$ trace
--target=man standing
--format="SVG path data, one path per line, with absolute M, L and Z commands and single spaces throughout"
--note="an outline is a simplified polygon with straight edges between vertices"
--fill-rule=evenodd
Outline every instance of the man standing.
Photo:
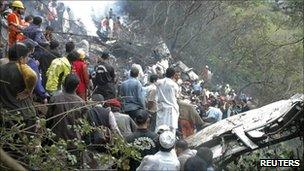
M 54 93 L 57 91 L 61 90 L 61 86 L 63 81 L 67 75 L 71 72 L 71 65 L 75 60 L 79 58 L 79 53 L 76 52 L 78 51 L 73 51 L 66 56 L 68 57 L 57 58 L 53 60 L 49 68 L 48 69 L 46 74 L 47 78 L 46 88 L 50 93 Z
M 35 122 L 36 113 L 31 96 L 34 89 L 37 81 L 37 77 L 34 71 L 26 64 L 29 53 L 27 46 L 24 44 L 18 42 L 12 46 L 9 50 L 8 54 L 9 58 L 9 63 L 0 66 L 0 105 L 5 109 L 10 110 L 14 110 L 19 109 L 21 115 L 26 123 L 26 127 L 33 125 Z
M 146 105 L 147 109 L 150 113 L 151 115 L 150 130 L 154 131 L 155 127 L 156 118 L 157 104 L 156 98 L 157 92 L 156 81 L 157 83 L 158 77 L 159 76 L 155 75 L 156 74 L 150 76 L 150 85 L 146 87 Z
M 161 80 L 157 83 L 158 91 L 157 89 L 158 105 L 158 109 L 156 121 L 156 128 L 161 125 L 168 125 L 172 130 L 175 134 L 177 127 L 178 129 L 179 108 L 177 101 L 177 97 L 179 93 L 179 87 L 177 83 L 176 82 L 178 79 L 178 73 L 172 68 L 168 68 L 166 71 L 165 78 Z
M 123 99 L 123 106 L 124 112 L 130 116 L 133 120 L 135 120 L 137 112 L 141 109 L 145 109 L 144 98 L 143 99 L 142 89 L 142 85 L 138 79 L 137 78 L 139 74 L 139 70 L 137 68 L 133 67 L 132 66 L 130 73 L 130 78 L 122 83 L 121 88 L 121 95 Z
M 123 137 L 125 138 L 129 136 L 136 130 L 137 126 L 132 118 L 128 115 L 120 113 L 121 109 L 121 102 L 117 99 L 106 100 L 105 106 L 110 107 L 111 107 L 111 111 L 113 112 L 115 119 L 117 123 L 117 125 Z
M 137 130 L 131 135 L 126 138 L 127 142 L 132 144 L 137 150 L 138 149 L 141 154 L 141 157 L 145 157 L 147 155 L 151 155 L 155 154 L 158 150 L 157 144 L 156 139 L 157 141 L 157 134 L 153 132 L 149 131 L 148 127 L 149 121 L 149 114 L 147 111 L 141 110 L 138 114 L 135 120 L 138 126 Z M 135 160 L 131 160 L 130 163 L 130 170 L 132 171 L 136 169 L 140 164 L 140 162 Z
M 13 12 L 8 15 L 7 18 L 7 22 L 9 27 L 8 32 L 9 30 L 9 38 L 8 42 L 10 47 L 17 41 L 23 41 L 25 38 L 21 31 L 24 27 L 22 26 L 21 15 L 25 14 L 24 13 L 24 8 L 25 10 L 23 3 L 20 1 L 13 1 L 11 6 L 13 11 Z
M 194 130 L 197 129 L 197 131 L 201 129 L 204 125 L 204 123 L 203 121 L 196 110 L 195 110 L 194 106 L 183 101 L 179 100 L 178 101 L 180 115 L 179 118 L 179 126 L 183 136 L 183 138 L 185 138 L 189 136 L 194 134 Z
M 49 43 L 45 37 L 41 28 L 42 22 L 42 18 L 40 17 L 34 17 L 33 21 L 30 25 L 30 26 L 24 29 L 23 32 L 27 38 L 31 39 L 36 42 L 41 46 L 45 47 L 50 44 Z M 40 51 L 41 53 L 41 48 L 35 48 L 35 55 L 37 55 L 37 52 Z
M 182 139 L 182 140 L 177 141 L 176 146 L 176 151 L 178 158 L 179 162 L 180 160 L 181 171 L 185 170 L 184 169 L 184 165 L 187 160 L 191 157 L 195 156 L 197 152 L 198 151 L 189 149 L 188 144 L 185 140 Z
M 86 110 L 85 106 L 85 102 L 76 94 L 76 89 L 80 81 L 76 74 L 70 74 L 65 77 L 63 87 L 63 91 L 58 94 L 53 96 L 50 100 L 50 105 L 47 112 L 47 118 L 54 118 L 49 120 L 47 123 L 47 128 L 51 128 L 56 135 L 58 139 L 61 138 L 65 140 L 77 139 L 81 139 L 80 133 L 74 130 L 72 127 L 78 123 L 80 124 L 79 119 L 84 118 Z M 58 114 L 67 113 L 64 115 L 60 115 Z M 72 125 L 71 128 L 67 125 Z M 54 117 L 58 115 L 60 116 Z
M 106 100 L 111 99 L 116 97 L 116 92 L 115 77 L 115 73 L 114 69 L 109 63 L 109 53 L 105 52 L 104 51 L 99 59 L 98 65 L 95 67 L 95 71 L 93 75 L 92 73 L 92 78 L 94 86 L 96 90 L 94 93 L 99 94 L 101 94 L 104 98 Z

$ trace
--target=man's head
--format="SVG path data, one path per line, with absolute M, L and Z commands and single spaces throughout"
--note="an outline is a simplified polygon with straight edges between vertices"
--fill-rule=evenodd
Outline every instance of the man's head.
M 34 52 L 35 48 L 38 44 L 38 43 L 30 39 L 28 39 L 24 41 L 24 44 L 27 46 L 29 54 L 35 53 Z
M 155 74 L 154 74 L 150 76 L 150 80 L 148 80 L 152 83 L 154 83 L 158 80 L 158 76 Z
M 66 52 L 66 53 L 70 53 L 71 52 L 75 49 L 75 45 L 74 42 L 70 41 L 68 42 L 67 42 L 65 46 Z
M 45 30 L 46 34 L 52 34 L 52 33 L 54 30 L 54 28 L 50 26 L 47 26 Z
M 36 16 L 35 18 L 34 16 L 33 23 L 34 24 L 38 26 L 41 26 L 42 22 L 42 18 L 40 16 Z
M 218 100 L 216 99 L 212 99 L 210 103 L 210 106 L 215 107 L 218 105 Z
M 50 49 L 53 50 L 59 47 L 59 42 L 56 40 L 52 40 L 50 43 Z
M 78 57 L 82 60 L 85 60 L 86 54 L 84 50 L 82 49 L 78 49 L 77 52 L 79 53 L 80 57 Z
M 102 52 L 101 57 L 101 59 L 105 61 L 105 60 L 109 60 L 110 56 L 108 52 L 104 51 L 106 52 Z
M 134 67 L 132 67 L 130 71 L 130 76 L 134 78 L 137 78 L 139 76 L 139 72 L 138 68 Z
M 165 132 L 161 133 L 159 137 L 160 151 L 169 152 L 174 148 L 175 142 L 176 141 L 175 136 L 171 131 L 163 131 Z
M 74 94 L 78 86 L 80 81 L 77 75 L 73 74 L 68 74 L 65 79 L 63 86 L 63 88 L 65 92 L 70 94 Z
M 176 143 L 176 151 L 177 155 L 180 155 L 181 153 L 189 148 L 188 145 L 188 144 L 185 140 L 181 139 L 182 140 L 178 140 Z
M 71 63 L 79 59 L 80 59 L 80 54 L 75 50 L 74 50 L 68 54 L 67 57 L 67 58 L 70 62 Z
M 29 54 L 28 47 L 23 43 L 18 42 L 16 43 L 9 49 L 8 56 L 10 61 L 20 61 L 22 63 L 27 63 L 27 58 Z
M 100 94 L 93 94 L 91 99 L 93 100 L 91 101 L 100 102 L 104 101 L 104 97 Z
M 196 155 L 202 159 L 208 164 L 206 165 L 210 165 L 212 164 L 213 156 L 213 152 L 209 149 L 211 148 L 204 147 L 202 147 L 197 150 L 197 154 Z
M 13 1 L 11 5 L 12 10 L 16 12 L 20 15 L 23 15 L 25 10 L 23 3 L 19 0 L 15 0 L 17 1 Z
M 24 20 L 26 21 L 24 22 L 31 23 L 33 22 L 33 16 L 31 15 L 27 15 L 29 16 L 26 16 Z
M 116 99 L 111 99 L 106 101 L 105 105 L 106 107 L 110 107 L 112 112 L 120 112 L 121 106 L 122 106 L 120 101 L 119 100 L 115 98 Z
M 168 78 L 173 78 L 175 74 L 176 73 L 174 68 L 167 68 L 166 71 L 165 76 Z
M 148 112 L 149 111 L 143 110 L 139 110 L 136 115 L 135 120 L 135 121 L 138 126 L 139 127 L 143 128 L 147 128 L 148 126 L 149 119 L 150 115 Z

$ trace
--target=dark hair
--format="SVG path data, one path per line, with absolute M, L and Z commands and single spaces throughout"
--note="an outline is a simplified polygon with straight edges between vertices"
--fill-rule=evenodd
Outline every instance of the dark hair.
M 181 139 L 182 140 L 178 140 L 176 143 L 176 148 L 181 148 L 179 149 L 185 150 L 189 148 L 188 145 L 188 144 L 185 140 Z
M 52 40 L 50 43 L 50 49 L 52 50 L 57 48 L 58 46 L 59 48 L 59 42 L 56 40 Z
M 29 51 L 28 52 L 28 47 L 23 43 L 18 42 L 16 43 L 10 48 L 9 49 L 8 54 L 9 60 L 16 61 L 20 59 L 22 57 L 26 57 Z
M 112 112 L 120 112 L 122 110 L 118 107 L 112 106 L 111 109 Z
M 184 167 L 184 171 L 207 171 L 207 163 L 203 160 L 197 156 L 193 156 L 195 157 L 191 157 L 185 162 Z
M 211 148 L 205 147 L 201 147 L 197 150 L 197 154 L 196 155 L 202 159 L 208 164 L 206 165 L 210 165 L 212 164 L 213 156 L 213 152 L 209 149 Z
M 28 50 L 28 52 L 33 51 L 35 47 L 32 43 L 26 42 L 23 43 L 27 46 Z
M 150 76 L 150 80 L 148 80 L 152 83 L 156 82 L 158 80 L 158 76 L 154 74 Z
M 67 57 L 67 58 L 70 62 L 71 63 L 76 60 L 80 58 L 80 54 L 75 50 L 74 50 L 68 54 Z
M 135 67 L 132 67 L 130 72 L 130 76 L 134 78 L 137 78 L 139 74 L 139 70 Z
M 42 18 L 38 16 L 37 16 L 33 18 L 33 24 L 37 25 L 41 25 L 42 21 Z
M 45 30 L 52 31 L 54 31 L 54 28 L 51 26 L 47 26 Z
M 214 107 L 218 104 L 218 100 L 216 99 L 212 99 L 214 100 L 211 100 L 210 106 Z
M 176 72 L 174 68 L 167 68 L 166 71 L 165 76 L 168 78 L 172 78 L 175 74 Z
M 65 91 L 65 92 L 70 94 L 74 93 L 77 87 L 80 82 L 80 81 L 77 75 L 73 74 L 68 74 L 65 79 L 63 86 L 63 87 Z
M 145 124 L 148 120 L 149 119 L 149 115 L 148 111 L 144 110 L 140 110 L 136 112 L 136 114 L 135 121 L 137 125 L 141 125 Z
M 68 42 L 67 42 L 65 46 L 66 52 L 66 53 L 70 53 L 71 52 L 75 49 L 75 45 L 74 42 L 70 41 Z
M 109 53 L 107 52 L 102 52 L 101 58 L 105 60 L 109 58 Z
M 26 16 L 24 20 L 27 22 L 31 21 L 32 19 L 33 21 L 33 16 L 31 15 L 27 15 L 29 16 Z
M 104 96 L 100 94 L 93 94 L 91 98 L 93 102 L 94 101 L 104 101 Z

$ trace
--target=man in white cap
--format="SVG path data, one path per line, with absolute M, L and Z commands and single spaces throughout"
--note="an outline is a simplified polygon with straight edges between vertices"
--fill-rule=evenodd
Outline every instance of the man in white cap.
M 153 155 L 148 155 L 144 157 L 140 165 L 136 170 L 138 171 L 143 170 L 165 170 L 176 171 L 180 170 L 180 163 L 176 155 L 175 155 L 170 151 L 174 148 L 175 144 L 175 135 L 170 131 L 163 131 L 165 132 L 161 133 L 159 137 L 160 151 Z

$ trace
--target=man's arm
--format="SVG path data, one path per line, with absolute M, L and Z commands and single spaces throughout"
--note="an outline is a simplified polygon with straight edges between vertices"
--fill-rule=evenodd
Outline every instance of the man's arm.
M 110 110 L 109 115 L 109 123 L 111 127 L 111 130 L 115 132 L 122 137 L 123 137 L 117 125 L 117 123 L 115 119 L 114 115 Z
M 133 119 L 130 117 L 129 116 L 131 130 L 133 133 L 137 128 L 137 126 Z
M 29 92 L 32 92 L 34 89 L 36 85 L 37 81 L 37 76 L 36 74 L 28 65 L 24 64 L 19 65 L 18 63 L 18 67 L 20 71 L 23 76 L 25 83 L 26 88 L 25 90 Z
M 144 109 L 145 109 L 145 103 L 143 95 L 142 86 L 140 82 L 138 81 L 137 95 L 138 99 L 139 102 L 141 107 Z

